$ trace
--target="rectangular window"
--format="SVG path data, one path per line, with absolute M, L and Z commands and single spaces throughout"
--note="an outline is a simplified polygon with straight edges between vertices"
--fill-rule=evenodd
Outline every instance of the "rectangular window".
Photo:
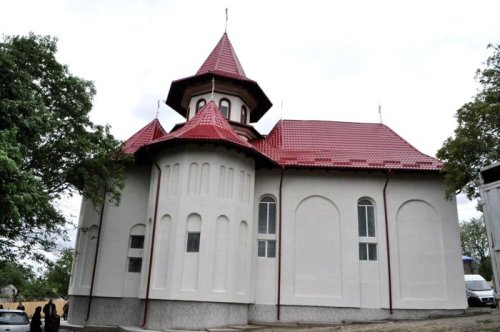
M 258 257 L 265 257 L 272 258 L 276 257 L 276 241 L 274 240 L 259 240 L 258 243 Z
M 187 247 L 186 251 L 189 252 L 199 252 L 200 238 L 200 232 L 188 232 L 187 241 Z
M 370 205 L 358 205 L 358 233 L 360 237 L 375 237 L 375 224 L 374 207 Z
M 359 243 L 359 259 L 363 261 L 376 261 L 377 259 L 377 244 L 375 243 Z
M 129 256 L 128 268 L 128 272 L 138 273 L 141 272 L 142 258 L 130 257 Z
M 144 246 L 144 236 L 135 235 L 131 235 L 130 240 L 130 248 L 135 249 L 142 249 Z

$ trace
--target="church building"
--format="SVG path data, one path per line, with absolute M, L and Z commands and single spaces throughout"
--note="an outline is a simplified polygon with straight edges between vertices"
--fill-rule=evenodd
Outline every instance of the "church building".
M 425 317 L 431 314 L 460 314 L 466 307 L 456 201 L 446 200 L 441 161 L 420 152 L 384 124 L 305 120 L 280 120 L 266 136 L 253 127 L 273 105 L 257 82 L 247 77 L 225 32 L 196 74 L 172 82 L 165 103 L 187 120 L 167 132 L 156 118 L 124 142 L 122 151 L 134 157 L 135 163 L 126 169 L 126 183 L 119 206 L 106 203 L 96 207 L 86 200 L 82 202 L 70 289 L 69 323 L 79 325 L 135 326 L 151 330 L 193 329 L 252 324 L 309 322 L 314 323 L 333 323 L 345 320 L 364 320 Z

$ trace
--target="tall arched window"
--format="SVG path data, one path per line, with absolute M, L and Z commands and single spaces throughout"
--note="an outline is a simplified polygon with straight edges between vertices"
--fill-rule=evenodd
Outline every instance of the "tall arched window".
M 206 100 L 202 98 L 197 101 L 196 108 L 196 112 L 194 113 L 198 113 L 206 104 Z
M 230 110 L 231 106 L 230 101 L 226 98 L 222 98 L 219 103 L 219 108 L 221 112 L 226 119 L 229 119 L 230 117 Z
M 241 108 L 241 123 L 243 124 L 247 124 L 247 108 L 243 105 Z
M 265 257 L 272 258 L 276 257 L 276 201 L 273 197 L 265 196 L 259 201 L 258 216 L 258 257 Z
M 358 214 L 358 225 L 359 247 L 359 259 L 363 261 L 377 261 L 377 246 L 376 227 L 374 205 L 370 200 L 364 198 L 359 200 L 357 206 Z

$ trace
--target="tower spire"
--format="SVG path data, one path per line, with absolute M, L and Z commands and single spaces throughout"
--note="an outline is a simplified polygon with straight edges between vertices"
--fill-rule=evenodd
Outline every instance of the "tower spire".
M 226 15 L 225 24 L 225 29 L 224 33 L 227 33 L 227 29 L 228 17 L 228 9 L 226 6 L 225 11 L 225 17 Z

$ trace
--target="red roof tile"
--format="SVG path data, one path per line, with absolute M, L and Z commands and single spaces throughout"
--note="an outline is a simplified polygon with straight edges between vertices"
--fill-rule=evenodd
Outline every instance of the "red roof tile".
M 224 33 L 220 40 L 200 68 L 196 74 L 197 75 L 208 73 L 212 73 L 234 78 L 247 80 L 247 78 L 229 39 L 226 33 Z
M 252 142 L 256 148 L 281 165 L 300 167 L 355 168 L 406 170 L 438 170 L 442 169 L 442 163 L 438 160 L 422 153 L 417 150 L 388 127 L 382 124 L 323 121 L 280 120 L 266 138 Z
M 251 144 L 239 137 L 222 114 L 220 110 L 214 101 L 210 101 L 190 120 L 178 129 L 148 144 L 149 145 L 155 145 L 160 143 L 170 141 L 194 141 L 215 142 L 228 144 L 243 149 L 270 161 L 268 157 L 264 155 Z
M 153 120 L 145 126 L 123 143 L 122 148 L 122 152 L 129 154 L 133 154 L 141 147 L 167 134 L 167 133 L 161 125 L 157 118 Z

